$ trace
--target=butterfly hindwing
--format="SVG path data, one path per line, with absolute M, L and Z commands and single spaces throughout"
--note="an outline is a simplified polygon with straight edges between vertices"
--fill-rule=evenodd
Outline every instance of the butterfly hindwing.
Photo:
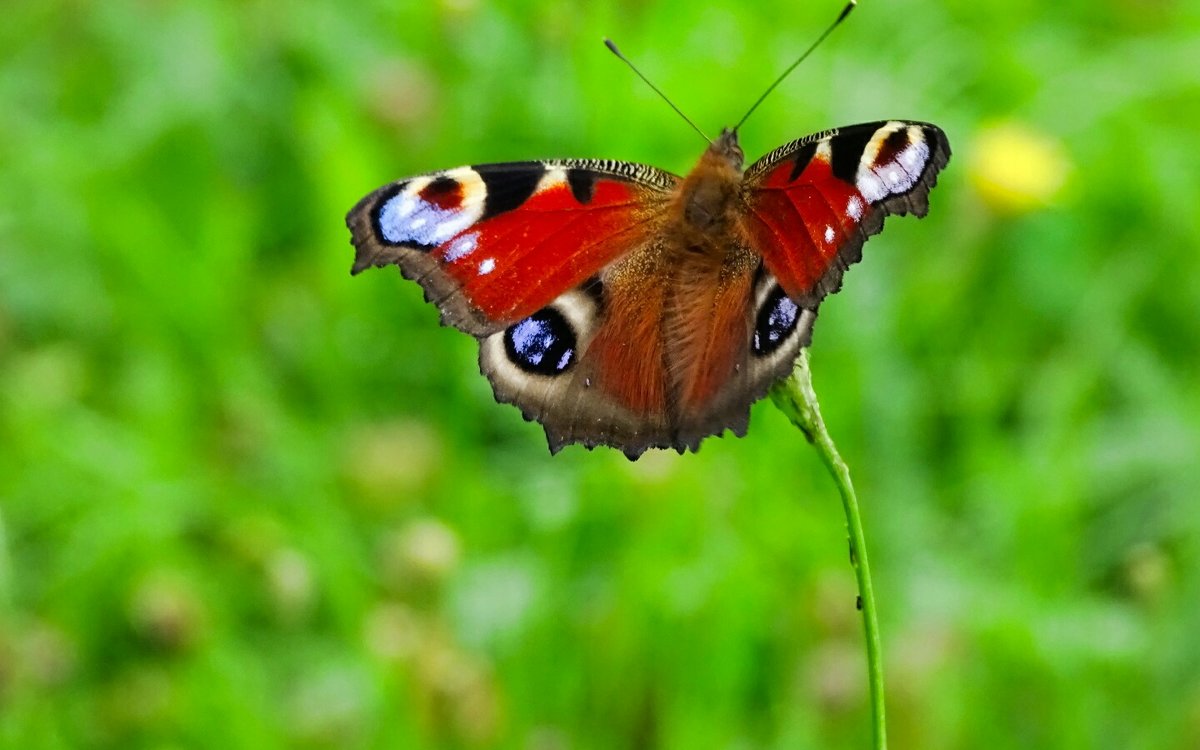
M 861 258 L 861 248 L 867 237 L 881 230 L 884 217 L 891 214 L 924 216 L 928 209 L 928 194 L 951 153 L 945 134 L 933 124 L 905 121 L 888 121 L 851 126 L 815 134 L 782 146 L 750 166 L 745 175 L 748 208 L 745 228 L 748 238 L 787 294 L 807 307 L 815 306 L 823 297 L 838 290 L 844 269 Z
M 575 289 L 561 295 L 543 309 L 509 327 L 481 340 L 480 368 L 492 384 L 497 400 L 518 406 L 526 418 L 542 423 L 552 452 L 572 442 L 621 446 L 629 455 L 637 455 L 652 443 L 647 440 L 667 430 L 665 379 L 661 340 L 656 331 L 638 331 L 658 324 L 662 298 L 655 291 L 653 278 L 642 277 L 642 293 L 633 299 L 617 268 L 652 250 L 647 244 Z
M 357 252 L 352 272 L 393 263 L 424 287 L 427 298 L 440 308 L 443 322 L 477 336 L 488 336 L 546 307 L 566 289 L 574 288 L 654 233 L 662 202 L 679 178 L 649 166 L 600 160 L 558 160 L 508 163 L 457 168 L 397 181 L 366 196 L 346 216 Z
M 766 395 L 774 383 L 790 373 L 801 348 L 810 345 L 817 311 L 815 306 L 806 306 L 793 300 L 784 289 L 761 261 L 752 278 L 745 310 L 744 335 L 738 339 L 739 351 L 733 374 L 724 381 L 705 407 L 711 416 L 703 435 L 719 434 L 718 422 L 722 420 L 741 425 L 743 430 L 752 404 Z

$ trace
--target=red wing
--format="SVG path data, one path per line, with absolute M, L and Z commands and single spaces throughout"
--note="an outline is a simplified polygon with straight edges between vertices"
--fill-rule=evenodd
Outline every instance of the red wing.
M 352 272 L 394 263 L 425 288 L 427 298 L 442 310 L 442 321 L 479 337 L 491 334 L 533 314 L 570 289 L 576 288 L 615 260 L 642 244 L 662 225 L 663 208 L 679 178 L 646 165 L 596 160 L 559 160 L 464 167 L 398 181 L 367 195 L 346 217 L 357 252 Z
M 748 210 L 744 226 L 746 234 L 788 296 L 809 308 L 840 287 L 843 270 L 861 258 L 861 248 L 867 237 L 881 230 L 884 217 L 891 214 L 927 214 L 929 193 L 951 153 L 945 134 L 934 125 L 917 122 L 891 121 L 857 125 L 816 134 L 780 147 L 751 166 L 745 174 Z

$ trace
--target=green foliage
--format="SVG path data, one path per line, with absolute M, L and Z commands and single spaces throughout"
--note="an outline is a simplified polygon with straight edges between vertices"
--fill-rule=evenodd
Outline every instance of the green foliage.
M 608 449 L 548 456 L 539 428 L 492 400 L 469 337 L 440 328 L 417 287 L 381 270 L 352 279 L 344 213 L 362 194 L 395 177 L 460 164 L 555 156 L 617 157 L 687 171 L 703 143 L 599 44 L 606 34 L 709 133 L 737 119 L 761 90 L 837 13 L 840 4 L 476 2 L 277 3 L 9 0 L 0 29 L 0 747 L 722 748 L 866 746 L 869 728 L 854 585 L 836 493 L 811 449 L 768 403 L 756 407 L 748 437 L 708 441 L 698 455 L 653 454 L 634 464 Z M 745 125 L 742 142 L 750 158 L 810 130 L 885 117 L 923 118 L 943 125 L 956 151 L 924 221 L 893 219 L 822 311 L 811 356 L 827 422 L 854 472 L 871 543 L 887 667 L 893 748 L 1193 748 L 1200 739 L 1200 315 L 1199 11 L 1195 3 L 863 0 L 857 13 Z

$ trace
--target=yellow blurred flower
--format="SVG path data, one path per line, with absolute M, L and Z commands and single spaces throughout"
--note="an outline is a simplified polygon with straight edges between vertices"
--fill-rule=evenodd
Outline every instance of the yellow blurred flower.
M 391 590 L 410 594 L 435 590 L 456 570 L 461 557 L 460 545 L 456 531 L 436 519 L 422 518 L 411 521 L 403 528 L 391 532 L 382 540 L 380 552 L 380 574 L 382 579 Z
M 968 167 L 970 181 L 988 206 L 999 212 L 1020 213 L 1043 207 L 1054 200 L 1064 184 L 1070 165 L 1059 141 L 1018 122 L 1006 122 L 989 127 L 976 134 Z

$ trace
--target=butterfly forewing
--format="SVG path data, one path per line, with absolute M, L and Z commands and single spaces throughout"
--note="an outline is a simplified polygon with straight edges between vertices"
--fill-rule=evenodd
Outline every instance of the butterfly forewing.
M 645 165 L 596 160 L 558 160 L 463 167 L 397 181 L 366 196 L 346 217 L 357 252 L 353 272 L 393 263 L 424 287 L 428 299 L 440 307 L 444 322 L 479 337 L 490 334 L 532 315 L 570 288 L 574 288 L 654 233 L 661 206 L 678 177 Z
M 861 258 L 861 249 L 868 236 L 880 232 L 884 216 L 892 214 L 924 216 L 928 209 L 928 194 L 951 152 L 943 131 L 925 122 L 888 121 L 851 126 L 813 135 L 782 146 L 749 167 L 745 179 L 747 214 L 744 225 L 751 242 L 787 294 L 805 306 L 815 306 L 823 297 L 838 290 L 844 269 Z

